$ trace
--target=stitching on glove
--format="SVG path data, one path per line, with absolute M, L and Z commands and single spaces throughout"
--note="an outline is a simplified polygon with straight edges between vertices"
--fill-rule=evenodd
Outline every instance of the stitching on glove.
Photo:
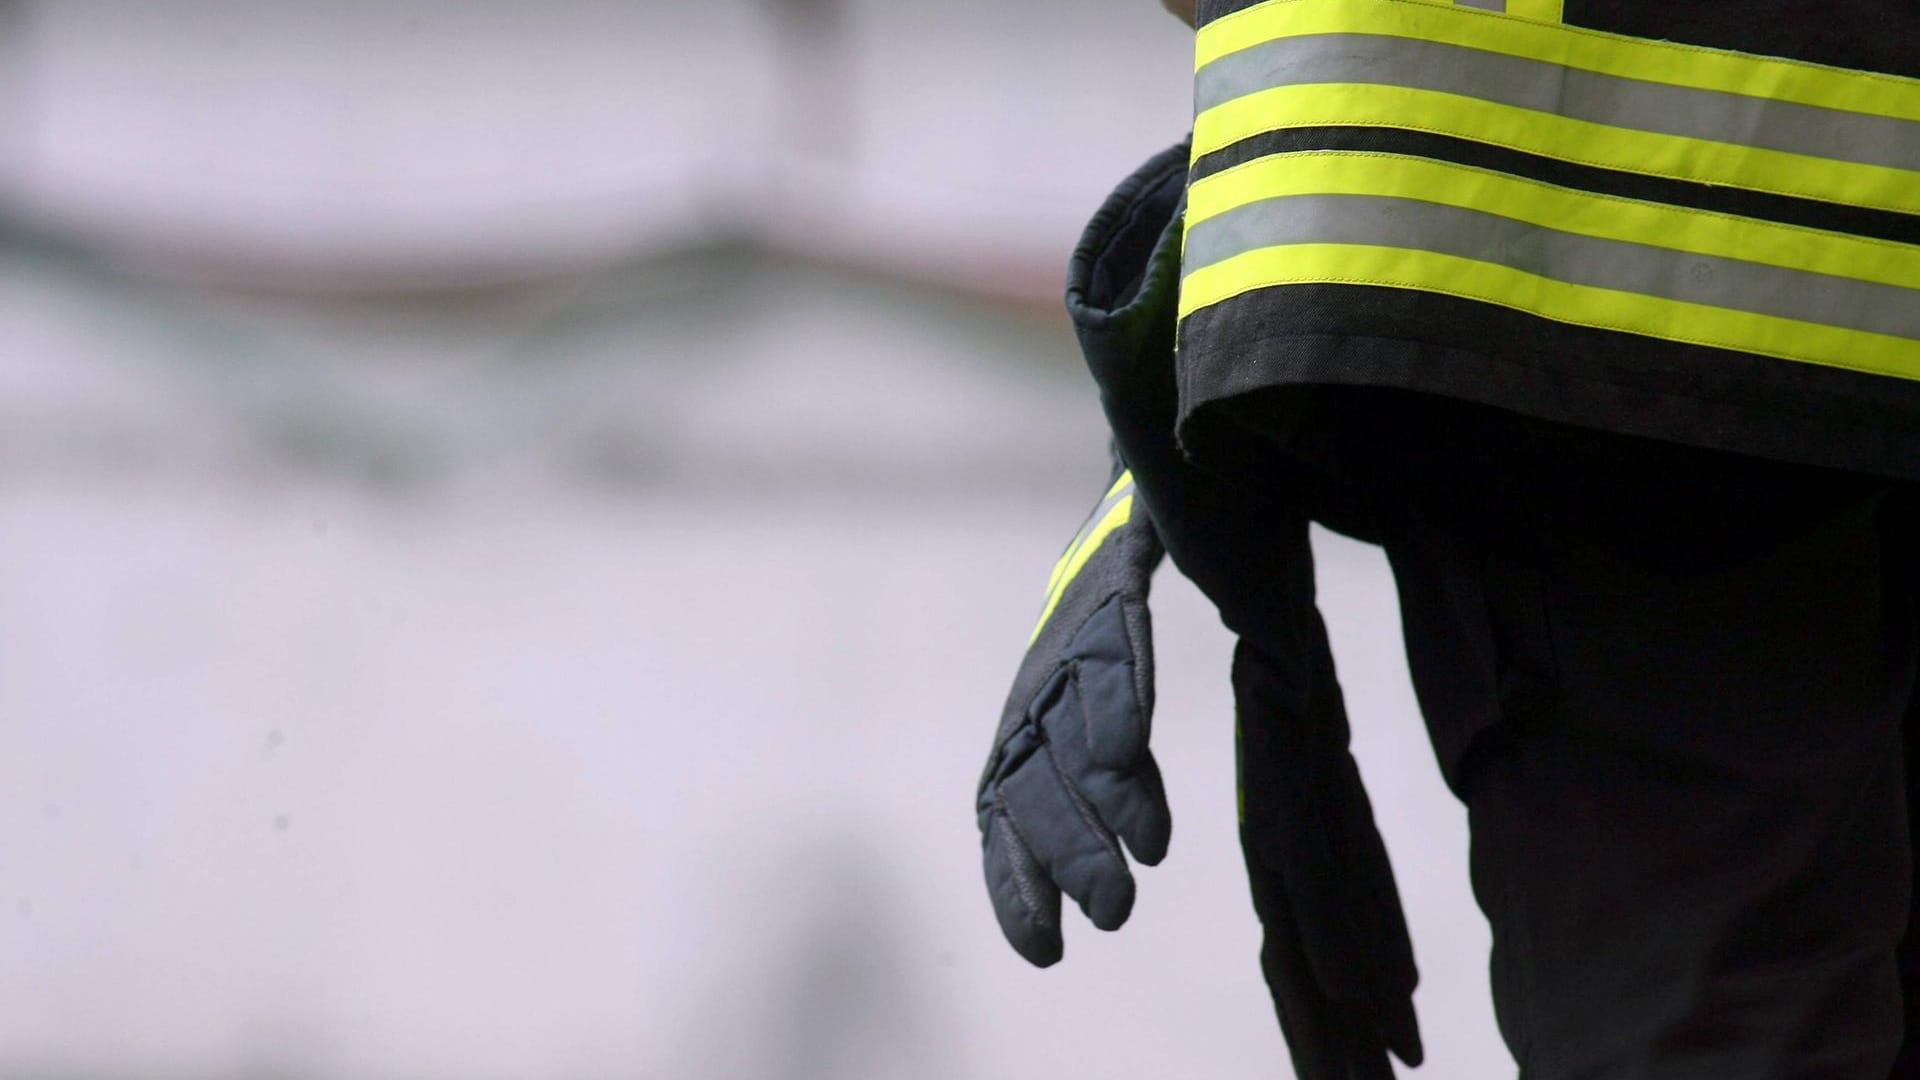
M 1138 619 L 1134 608 L 1145 608 L 1145 600 L 1131 599 L 1123 594 L 1121 598 L 1123 631 L 1126 635 L 1129 652 L 1134 659 L 1130 664 L 1132 679 L 1136 696 L 1136 706 L 1140 712 L 1141 737 L 1148 739 L 1151 733 L 1150 719 L 1154 701 L 1148 674 L 1137 658 L 1151 655 L 1151 643 L 1142 641 L 1138 633 L 1147 616 L 1144 610 L 1138 612 Z
M 1122 870 L 1126 872 L 1126 862 L 1120 851 L 1118 841 L 1099 818 L 1086 798 L 1065 774 L 1051 753 L 1047 752 L 1045 756 L 1047 763 L 1061 783 L 1077 813 L 1094 834 L 1102 846 Z
M 1087 696 L 1081 677 L 1082 662 L 1076 661 L 1069 665 L 1069 677 L 1077 700 L 1080 704 L 1080 734 L 1087 748 L 1087 760 L 1095 767 L 1102 767 L 1094 756 L 1093 749 L 1095 743 L 1092 722 L 1086 706 Z
M 1003 823 L 1012 836 L 1012 842 L 1007 844 L 1007 855 L 1012 868 L 1014 886 L 1024 908 L 1023 918 L 1032 928 L 1047 929 L 1051 928 L 1034 916 L 1047 908 L 1044 900 L 1033 884 L 1034 878 L 1043 876 L 1034 856 L 1032 846 L 1020 828 L 1003 795 L 996 793 L 994 816 L 996 825 Z

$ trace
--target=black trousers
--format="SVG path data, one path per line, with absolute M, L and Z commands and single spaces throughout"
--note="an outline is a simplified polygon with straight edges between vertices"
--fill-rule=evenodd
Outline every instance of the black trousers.
M 1902 1049 L 1920 1005 L 1920 948 L 1901 949 L 1912 922 L 1914 703 L 1916 527 L 1910 493 L 1890 482 L 1523 420 L 1494 410 L 1382 390 L 1315 388 L 1250 403 L 1248 430 L 1266 446 L 1244 460 L 1281 461 L 1318 520 L 1384 546 L 1397 581 L 1412 677 L 1444 777 L 1470 810 L 1472 887 L 1493 929 L 1492 984 L 1500 1029 L 1527 1080 L 1869 1080 L 1920 1075 L 1920 1049 Z

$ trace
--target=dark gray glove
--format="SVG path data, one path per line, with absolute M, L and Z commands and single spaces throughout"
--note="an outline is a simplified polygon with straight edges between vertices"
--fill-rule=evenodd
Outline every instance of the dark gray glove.
M 1232 676 L 1236 705 L 1236 759 L 1240 781 L 1240 834 L 1254 905 L 1264 931 L 1260 962 L 1299 1080 L 1394 1080 L 1388 1050 L 1411 1066 L 1423 1061 L 1423 1049 L 1411 995 L 1417 980 L 1398 892 L 1356 766 L 1347 748 L 1344 709 L 1319 615 L 1308 605 L 1302 634 L 1307 668 L 1244 638 L 1235 651 Z
M 1424 1056 L 1410 998 L 1418 978 L 1391 868 L 1351 755 L 1346 715 L 1315 593 L 1308 523 L 1276 461 L 1258 491 L 1229 482 L 1192 465 L 1177 446 L 1176 301 L 1187 146 L 1164 151 L 1121 185 L 1088 227 L 1071 265 L 1067 302 L 1086 360 L 1097 382 L 1117 449 L 1131 467 L 1156 532 L 1176 565 L 1213 601 L 1227 627 L 1240 637 L 1233 670 L 1243 797 L 1242 840 L 1257 913 L 1265 932 L 1260 962 L 1300 1080 L 1389 1080 L 1388 1050 L 1412 1066 Z
M 1008 940 L 1022 956 L 1041 967 L 1061 957 L 1060 893 L 1066 891 L 1099 929 L 1116 929 L 1130 914 L 1136 888 L 1118 840 L 1144 865 L 1163 859 L 1172 827 L 1160 775 L 1147 747 L 1154 690 L 1147 602 L 1150 575 L 1164 555 L 1146 513 L 1136 503 L 1132 475 L 1116 462 L 1113 483 L 1055 566 L 1043 610 L 1014 683 L 978 791 L 976 809 L 983 840 L 985 873 L 995 913 Z

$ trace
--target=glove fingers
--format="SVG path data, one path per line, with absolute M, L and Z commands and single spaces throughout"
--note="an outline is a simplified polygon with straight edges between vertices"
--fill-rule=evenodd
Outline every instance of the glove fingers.
M 1019 835 L 1056 885 L 1077 902 L 1094 925 L 1104 930 L 1116 929 L 1128 918 L 1135 896 L 1135 883 L 1114 836 L 1100 821 L 1090 804 L 1067 783 L 1049 750 L 1034 755 L 1001 784 L 1001 796 L 1016 825 Z
M 989 815 L 984 851 L 984 868 L 993 909 L 1006 938 L 1020 955 L 1038 967 L 1047 967 L 1061 959 L 1063 947 L 1060 925 L 1060 892 L 1018 834 L 1008 813 L 998 808 Z
M 1082 777 L 1080 783 L 1082 792 L 1101 820 L 1121 839 L 1137 861 L 1150 867 L 1164 860 L 1170 840 L 1171 818 L 1157 767 L 1150 757 L 1143 762 L 1140 770 L 1130 775 L 1099 769 Z
M 1097 768 L 1083 778 L 1081 784 L 1085 796 L 1104 822 L 1124 841 L 1129 852 L 1143 865 L 1156 865 L 1164 859 L 1170 842 L 1171 816 L 1157 764 L 1148 755 L 1131 775 Z
M 1269 986 L 1294 1067 L 1301 1080 L 1394 1080 L 1394 1072 L 1371 1018 L 1371 1010 L 1362 1003 L 1329 1000 L 1313 976 L 1305 956 L 1301 930 L 1282 893 L 1271 893 L 1270 921 L 1263 919 L 1264 938 L 1260 956 L 1261 968 Z
M 1132 776 L 1117 776 L 1112 784 L 1088 784 L 1088 796 L 1125 843 L 1136 860 L 1147 866 L 1157 865 L 1164 859 L 1170 842 L 1171 816 L 1160 772 L 1154 759 L 1149 755 L 1143 757 Z
M 1164 859 L 1171 831 L 1170 813 L 1157 765 L 1141 743 L 1139 756 L 1124 769 L 1110 767 L 1101 762 L 1091 746 L 1090 733 L 1118 721 L 1128 727 L 1127 719 L 1102 710 L 1084 695 L 1085 674 L 1096 666 L 1082 663 L 1042 720 L 1050 751 L 1061 770 L 1093 809 L 1102 824 L 1121 838 L 1137 860 L 1151 866 Z M 1111 670 L 1112 665 L 1102 665 L 1101 670 Z
M 1410 1067 L 1418 1067 L 1424 1059 L 1424 1049 L 1411 994 L 1391 996 L 1384 1004 L 1380 1019 L 1380 1026 L 1388 1047 L 1401 1061 Z
M 1352 1080 L 1397 1080 L 1390 1061 L 1385 1052 L 1376 1048 L 1370 1047 L 1353 1057 L 1351 1074 Z

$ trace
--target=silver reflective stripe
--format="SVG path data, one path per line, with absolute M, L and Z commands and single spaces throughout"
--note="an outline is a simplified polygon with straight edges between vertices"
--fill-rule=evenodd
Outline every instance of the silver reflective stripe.
M 1503 13 L 1506 11 L 1506 0 L 1456 0 L 1462 6 L 1469 6 L 1491 11 Z
M 1770 149 L 1862 164 L 1920 171 L 1920 123 L 1769 99 L 1600 74 L 1556 64 L 1438 42 L 1371 34 L 1324 34 L 1276 39 L 1220 57 L 1196 74 L 1196 109 L 1202 111 L 1243 96 L 1276 87 L 1329 83 L 1377 84 L 1451 93 L 1615 127 Z
M 1429 251 L 1492 263 L 1555 280 L 1920 340 L 1920 290 L 1560 231 L 1481 211 L 1398 197 L 1317 194 L 1280 197 L 1246 204 L 1192 225 L 1185 236 L 1185 274 L 1248 251 L 1282 245 L 1312 243 L 1357 244 Z
M 1082 546 L 1105 518 L 1120 502 L 1133 494 L 1135 489 L 1134 480 L 1129 476 L 1121 485 L 1099 503 L 1083 524 L 1066 550 L 1068 556 Z

